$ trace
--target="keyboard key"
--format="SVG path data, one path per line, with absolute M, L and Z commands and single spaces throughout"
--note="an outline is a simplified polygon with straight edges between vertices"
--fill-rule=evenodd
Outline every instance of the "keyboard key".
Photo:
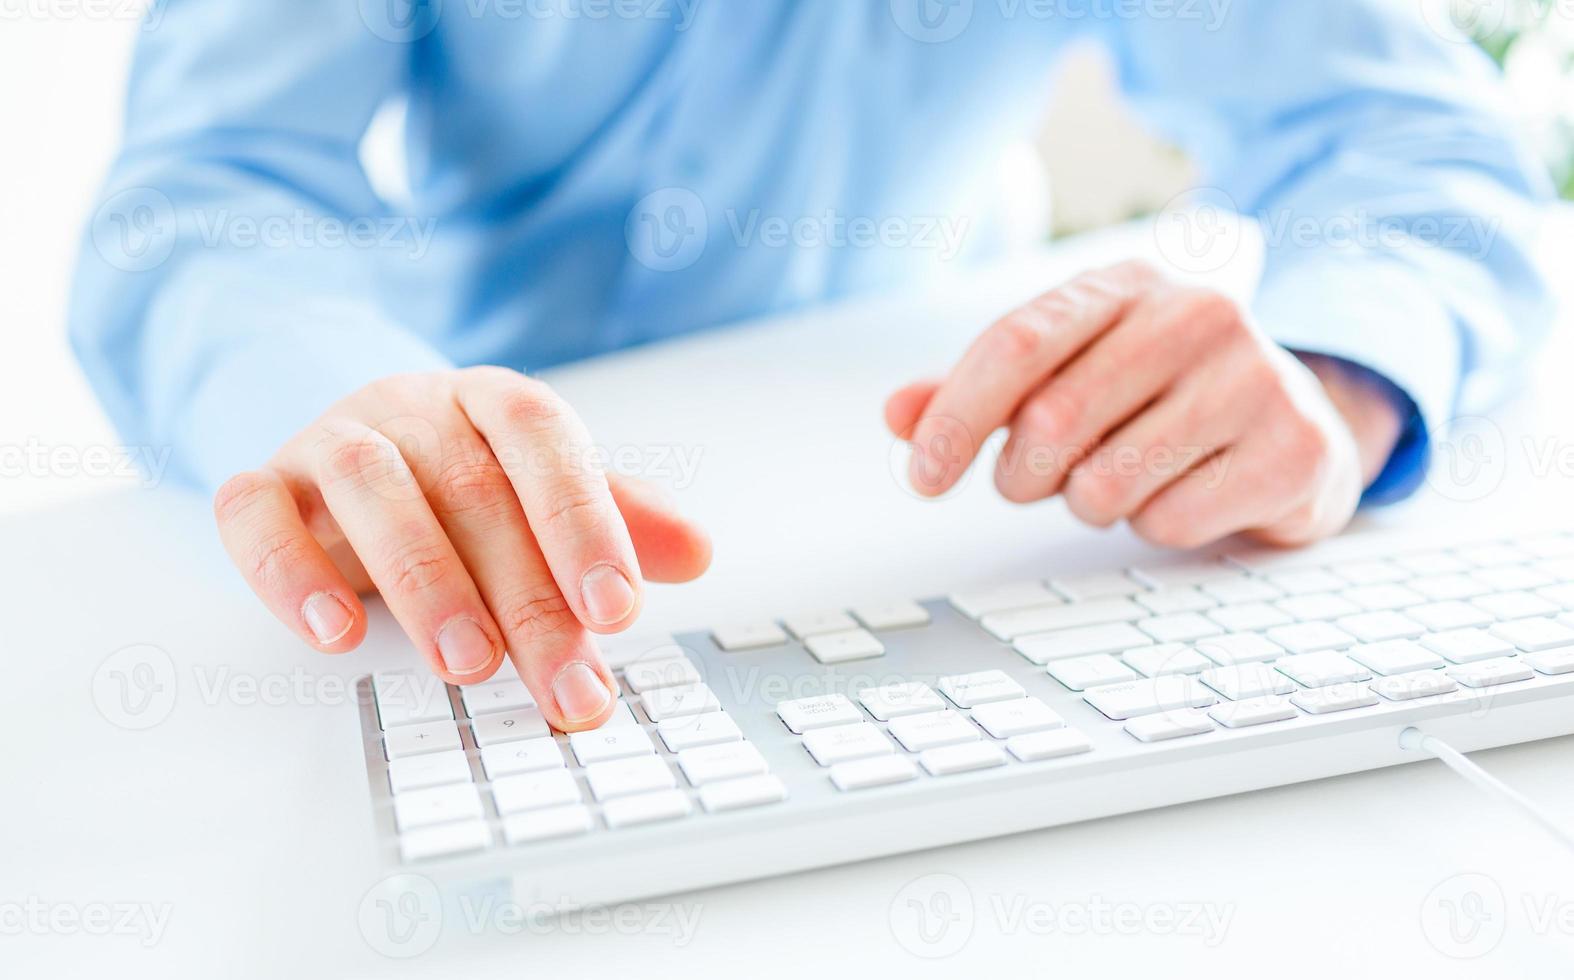
M 1416 576 L 1435 576 L 1468 572 L 1472 566 L 1461 558 L 1441 551 L 1432 551 L 1397 557 L 1394 563 Z
M 653 755 L 634 757 L 599 763 L 586 767 L 585 776 L 594 798 L 601 801 L 616 797 L 676 787 L 676 779 L 664 760 Z
M 1491 591 L 1485 584 L 1469 575 L 1461 574 L 1450 574 L 1416 578 L 1407 583 L 1408 587 L 1434 601 L 1447 600 L 1461 600 L 1483 595 Z
M 920 627 L 929 624 L 931 620 L 928 610 L 918 603 L 908 600 L 900 600 L 855 607 L 852 612 L 856 619 L 870 630 L 894 630 Z
M 1419 640 L 1422 646 L 1454 663 L 1462 664 L 1509 655 L 1515 651 L 1513 644 L 1479 629 L 1458 629 L 1445 632 L 1428 634 Z
M 643 728 L 636 726 L 605 726 L 599 729 L 573 733 L 568 736 L 569 743 L 580 766 L 587 766 L 600 762 L 627 757 L 655 753 L 655 748 L 649 736 Z
M 483 814 L 480 798 L 475 786 L 471 782 L 414 790 L 394 796 L 394 814 L 397 827 L 401 832 L 427 826 L 459 820 L 481 818 Z
M 1351 659 L 1380 675 L 1393 675 L 1417 671 L 1430 670 L 1444 666 L 1444 660 L 1413 641 L 1407 639 L 1356 646 L 1347 653 Z
M 461 688 L 460 693 L 467 715 L 473 718 L 488 712 L 513 710 L 534 707 L 536 703 L 524 684 L 515 677 L 505 680 Z
M 481 761 L 488 779 L 495 780 L 503 776 L 551 769 L 562 768 L 565 764 L 562 752 L 556 740 L 550 737 L 508 742 L 485 747 L 480 752 Z
M 858 629 L 858 624 L 846 612 L 839 610 L 828 610 L 797 615 L 785 618 L 783 622 L 789 632 L 797 639 L 804 640 L 812 636 L 829 633 L 835 633 Z
M 1136 624 L 1138 628 L 1160 642 L 1186 642 L 1223 633 L 1223 628 L 1211 619 L 1196 613 L 1180 613 L 1141 620 Z
M 1311 653 L 1282 658 L 1273 664 L 1277 670 L 1304 687 L 1317 688 L 1368 680 L 1372 675 L 1369 670 L 1342 654 L 1326 651 Z
M 1381 677 L 1371 683 L 1369 688 L 1390 701 L 1405 701 L 1453 692 L 1458 686 L 1456 681 L 1441 671 L 1429 670 Z
M 1311 714 L 1325 714 L 1369 706 L 1379 703 L 1379 698 L 1366 684 L 1346 683 L 1300 691 L 1290 697 L 1297 707 Z
M 940 710 L 946 707 L 945 703 L 936 692 L 925 684 L 912 682 L 865 689 L 859 692 L 857 697 L 867 711 L 879 721 L 887 721 L 894 717 Z
M 853 703 L 840 693 L 831 695 L 816 696 L 779 702 L 776 707 L 777 714 L 792 733 L 801 734 L 812 729 L 864 721 L 864 717 Z
M 977 620 L 992 614 L 1037 607 L 1061 605 L 1063 600 L 1044 585 L 1037 582 L 1021 582 L 990 589 L 957 593 L 948 597 L 949 603 L 966 617 Z
M 1209 715 L 1217 722 L 1227 728 L 1243 728 L 1295 718 L 1298 713 L 1288 696 L 1268 695 L 1244 700 L 1222 702 L 1209 710 Z
M 1360 586 L 1399 582 L 1411 577 L 1408 572 L 1393 563 L 1381 560 L 1368 560 L 1341 563 L 1330 566 L 1330 570 L 1350 584 Z
M 856 724 L 817 729 L 804 734 L 803 745 L 820 766 L 830 766 L 850 760 L 890 754 L 896 750 L 878 726 L 864 721 Z
M 963 716 L 952 710 L 948 709 L 943 711 L 905 717 L 892 720 L 888 726 L 891 735 L 910 751 L 917 752 L 939 746 L 979 740 L 981 736 L 979 730 Z
M 1351 646 L 1356 642 L 1354 637 L 1333 624 L 1322 622 L 1305 622 L 1289 626 L 1278 627 L 1268 630 L 1266 636 L 1292 653 L 1300 654 Z
M 1146 591 L 1146 586 L 1122 572 L 1096 572 L 1084 574 L 1077 574 L 1049 579 L 1049 586 L 1073 601 L 1085 601 L 1094 599 L 1131 597 Z
M 459 822 L 423 827 L 401 834 L 399 840 L 401 856 L 404 861 L 410 862 L 484 849 L 491 845 L 491 833 L 483 820 L 472 819 Z
M 1530 665 L 1515 658 L 1497 658 L 1449 668 L 1447 673 L 1462 685 L 1478 689 L 1531 679 L 1534 675 L 1534 670 Z
M 643 633 L 629 634 L 625 633 L 609 636 L 598 635 L 594 637 L 595 645 L 599 648 L 608 667 L 614 670 L 621 670 L 634 663 L 646 660 L 660 660 L 683 656 L 688 653 L 671 634 L 655 633 Z
M 1269 661 L 1285 654 L 1283 647 L 1262 635 L 1250 633 L 1209 638 L 1196 642 L 1195 649 L 1214 663 L 1224 667 L 1243 663 Z
M 1276 607 L 1288 615 L 1301 622 L 1315 622 L 1331 620 L 1361 612 L 1361 608 L 1355 603 L 1336 594 L 1328 593 L 1318 593 L 1292 596 L 1276 603 Z
M 1191 647 L 1181 644 L 1164 644 L 1127 650 L 1120 657 L 1125 664 L 1147 677 L 1155 677 L 1173 674 L 1196 674 L 1213 666 L 1213 662 Z
M 1135 576 L 1143 580 L 1155 589 L 1176 588 L 1233 580 L 1245 577 L 1244 573 L 1233 566 L 1217 560 L 1203 560 L 1187 562 L 1178 562 L 1167 565 L 1134 568 L 1130 570 Z
M 1367 611 L 1382 611 L 1400 609 L 1425 603 L 1429 599 L 1405 586 L 1394 584 L 1380 584 L 1346 589 L 1340 595 Z
M 1136 717 L 1127 721 L 1124 726 L 1126 732 L 1144 743 L 1148 743 L 1201 734 L 1214 730 L 1214 722 L 1205 712 L 1193 710 L 1173 711 Z
M 499 813 L 503 815 L 534 809 L 580 803 L 581 793 L 577 782 L 567 769 L 554 769 L 540 772 L 507 776 L 492 782 L 492 793 Z
M 856 628 L 847 631 L 814 635 L 805 640 L 805 646 L 816 660 L 824 664 L 833 664 L 882 656 L 885 651 L 883 644 L 872 634 L 866 630 Z
M 1149 636 L 1127 623 L 1108 623 L 1062 630 L 1053 633 L 1028 635 L 1018 638 L 1013 645 L 1014 649 L 1033 663 L 1041 666 L 1052 660 L 1101 653 L 1115 653 L 1153 642 Z
M 1516 542 L 1519 548 L 1533 556 L 1541 558 L 1562 558 L 1574 556 L 1574 537 L 1560 533 L 1549 533 L 1525 538 Z
M 1530 560 L 1534 557 L 1530 552 L 1511 545 L 1500 543 L 1495 543 L 1454 549 L 1454 553 L 1463 560 L 1477 567 L 1485 568 L 1504 565 L 1521 564 Z
M 1567 647 L 1534 653 L 1528 653 L 1521 656 L 1520 660 L 1529 665 L 1538 672 L 1547 675 L 1556 675 L 1574 672 L 1574 647 Z
M 1134 681 L 1092 689 L 1084 695 L 1084 700 L 1112 720 L 1122 721 L 1138 716 L 1181 709 L 1206 707 L 1216 703 L 1217 697 L 1195 678 L 1183 675 L 1173 675 L 1164 677 Z
M 1186 612 L 1194 612 L 1209 609 L 1219 604 L 1217 600 L 1195 588 L 1182 588 L 1146 592 L 1133 598 L 1156 615 L 1165 615 Z
M 1006 761 L 1004 753 L 993 743 L 977 742 L 925 750 L 919 756 L 919 764 L 932 776 L 955 774 L 1004 765 Z
M 966 709 L 988 702 L 1023 698 L 1026 694 L 1025 689 L 1002 671 L 993 670 L 941 677 L 938 682 L 941 691 L 957 706 Z
M 643 660 L 625 667 L 624 677 L 633 694 L 642 694 L 648 691 L 671 687 L 684 687 L 701 683 L 702 677 L 694 664 L 685 657 L 671 657 L 658 660 Z
M 1284 592 L 1267 581 L 1259 578 L 1239 578 L 1206 583 L 1201 586 L 1201 590 L 1221 604 L 1232 605 L 1251 603 L 1263 603 L 1284 597 Z
M 1024 698 L 1012 701 L 995 702 L 978 706 L 972 710 L 972 719 L 994 738 L 1004 739 L 1023 734 L 1060 728 L 1065 724 L 1061 716 L 1037 698 Z
M 645 691 L 641 696 L 641 703 L 648 717 L 658 723 L 670 719 L 702 714 L 719 710 L 719 701 L 713 691 L 704 683 L 685 687 L 665 687 Z
M 383 736 L 386 755 L 391 760 L 432 752 L 442 752 L 463 748 L 457 727 L 453 721 L 432 721 L 388 729 Z
M 1407 609 L 1404 614 L 1422 624 L 1429 630 L 1438 631 L 1490 625 L 1495 618 L 1480 609 L 1465 602 L 1454 600 L 1427 604 Z
M 768 771 L 768 764 L 756 746 L 746 741 L 738 741 L 688 749 L 677 754 L 678 763 L 690 783 L 699 786 L 712 782 L 762 774 Z
M 1494 592 L 1503 592 L 1532 590 L 1556 584 L 1554 577 L 1539 569 L 1518 565 L 1477 570 L 1472 577 L 1486 585 Z
M 1102 599 L 1068 605 L 1027 609 L 985 615 L 980 621 L 981 625 L 999 640 L 1010 641 L 1029 634 L 1050 632 L 1107 623 L 1130 622 L 1149 616 L 1147 609 L 1127 599 Z
M 740 740 L 743 736 L 736 722 L 724 711 L 714 711 L 699 715 L 670 718 L 657 723 L 656 730 L 669 751 L 676 752 L 689 748 Z
M 1041 761 L 1075 755 L 1091 751 L 1091 742 L 1081 732 L 1068 728 L 1014 736 L 1006 741 L 1006 749 L 1021 762 Z
M 590 831 L 594 824 L 590 810 L 581 803 L 547 808 L 508 815 L 502 819 L 502 828 L 505 841 L 514 845 L 581 834 Z
M 543 737 L 550 734 L 550 729 L 538 708 L 526 708 L 512 711 L 484 714 L 474 719 L 472 723 L 474 737 L 478 746 L 483 748 L 508 741 Z
M 842 763 L 832 767 L 828 773 L 832 783 L 840 790 L 847 791 L 893 784 L 912 780 L 917 777 L 918 771 L 911 759 L 901 754 Z
M 453 783 L 469 783 L 471 779 L 471 770 L 464 752 L 459 749 L 435 753 L 427 753 L 390 760 L 388 766 L 388 774 L 391 791 L 396 794 L 429 787 Z
M 454 716 L 446 685 L 442 680 L 427 672 L 405 671 L 376 672 L 373 676 L 373 690 L 380 726 L 383 730 L 425 722 L 452 720 Z
M 1293 620 L 1291 616 L 1280 609 L 1265 602 L 1254 602 L 1237 605 L 1224 606 L 1208 611 L 1205 615 L 1231 632 L 1246 632 L 1259 631 L 1275 626 L 1290 624 Z
M 1201 674 L 1200 678 L 1203 683 L 1227 699 L 1236 701 L 1256 699 L 1271 695 L 1281 695 L 1293 693 L 1297 686 L 1289 679 L 1269 665 L 1261 663 L 1247 663 L 1234 666 L 1214 668 Z
M 778 777 L 771 775 L 760 775 L 706 784 L 699 789 L 699 799 L 706 812 L 722 812 L 783 801 L 787 795 L 786 787 Z
M 1049 674 L 1070 690 L 1079 692 L 1092 687 L 1136 679 L 1138 674 L 1107 653 L 1094 656 L 1055 661 L 1048 665 Z
M 1532 618 L 1499 623 L 1488 630 L 1491 634 L 1514 645 L 1519 651 L 1534 652 L 1574 644 L 1574 630 L 1554 620 L 1546 618 Z
M 1343 588 L 1349 583 L 1330 572 L 1320 569 L 1304 569 L 1287 571 L 1266 576 L 1266 581 L 1291 597 L 1319 593 L 1331 593 Z
M 1412 639 L 1420 636 L 1427 631 L 1421 624 L 1398 612 L 1384 611 L 1358 614 L 1338 619 L 1335 624 L 1365 643 L 1372 643 L 1403 638 Z
M 1570 582 L 1538 589 L 1537 594 L 1557 604 L 1566 610 L 1574 610 L 1574 582 Z
M 1528 592 L 1520 591 L 1481 596 L 1473 601 L 1473 605 L 1488 613 L 1497 620 L 1505 621 L 1537 617 L 1553 616 L 1562 611 L 1558 604 Z
M 685 792 L 674 789 L 618 798 L 608 801 L 603 807 L 603 816 L 609 828 L 613 829 L 680 818 L 692 813 L 692 805 Z
M 788 640 L 787 634 L 777 624 L 770 622 L 760 622 L 729 625 L 715 628 L 712 633 L 712 639 L 721 650 L 728 652 L 739 652 L 767 648 L 785 644 Z

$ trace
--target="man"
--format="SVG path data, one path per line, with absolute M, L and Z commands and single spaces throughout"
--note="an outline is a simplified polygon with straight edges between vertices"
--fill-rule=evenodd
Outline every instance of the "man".
M 1360 502 L 1403 497 L 1420 479 L 1428 435 L 1451 415 L 1464 382 L 1502 376 L 1544 321 L 1544 294 L 1524 250 L 1541 183 L 1503 124 L 1490 67 L 1458 37 L 1435 34 L 1410 0 L 1219 0 L 1213 4 L 918 0 L 599 3 L 595 0 L 267 0 L 169 0 L 142 38 L 131 87 L 125 143 L 81 263 L 72 334 L 103 401 L 132 440 L 172 444 L 186 477 L 212 489 L 224 543 L 260 598 L 310 645 L 330 654 L 355 648 L 367 627 L 358 594 L 376 588 L 436 673 L 453 684 L 484 681 L 508 654 L 554 726 L 582 730 L 608 717 L 614 685 L 590 635 L 624 630 L 638 615 L 643 580 L 685 581 L 708 564 L 707 539 L 646 487 L 574 466 L 591 440 L 568 404 L 517 371 L 865 290 L 901 288 L 949 258 L 901 231 L 925 216 L 967 217 L 963 261 L 1001 250 L 1012 202 L 995 197 L 993 160 L 1034 123 L 1057 52 L 1090 37 L 1115 53 L 1128 96 L 1189 150 L 1212 183 L 1269 231 L 1267 274 L 1251 311 L 1138 263 L 1089 271 L 989 325 L 951 373 L 892 394 L 886 422 L 914 442 L 914 483 L 930 494 L 949 488 L 993 429 L 1011 428 L 996 484 L 1013 501 L 1063 495 L 1075 515 L 1101 526 L 1123 519 L 1155 543 L 1186 547 L 1241 531 L 1291 544 L 1337 532 Z M 404 97 L 412 201 L 392 206 L 372 192 L 357 150 L 378 109 Z M 875 241 L 825 240 L 786 249 L 751 230 L 754 220 L 832 215 L 896 229 Z M 1100 463 L 1115 449 L 1173 450 L 1184 466 L 1123 468 Z M 1223 484 L 1209 487 L 1195 467 L 1228 453 Z

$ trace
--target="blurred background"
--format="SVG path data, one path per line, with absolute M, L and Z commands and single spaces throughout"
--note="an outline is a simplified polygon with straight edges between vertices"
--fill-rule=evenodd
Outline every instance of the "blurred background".
M 0 0 L 0 222 L 0 331 L 7 340 L 0 361 L 0 462 L 12 478 L 21 452 L 45 465 L 27 464 L 25 478 L 0 479 L 0 514 L 80 495 L 139 485 L 139 478 L 109 464 L 119 445 L 66 345 L 64 324 L 71 272 L 81 229 L 118 143 L 123 87 L 146 0 Z M 1043 213 L 1028 217 L 1054 237 L 1069 235 L 1141 216 L 1163 206 L 1192 181 L 1192 169 L 1182 153 L 1152 138 L 1120 104 L 1107 61 L 1097 49 L 1074 51 L 1059 68 L 1038 139 L 1024 143 L 1008 162 L 1009 179 L 1022 185 L 1019 198 Z M 1516 108 L 1565 198 L 1574 197 L 1574 0 L 1438 0 L 1504 68 Z M 365 154 L 375 167 L 397 170 L 390 148 L 374 130 Z

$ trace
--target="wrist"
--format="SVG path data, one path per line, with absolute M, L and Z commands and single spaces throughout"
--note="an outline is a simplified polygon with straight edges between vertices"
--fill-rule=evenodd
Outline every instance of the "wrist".
M 1351 433 L 1357 449 L 1363 487 L 1371 485 L 1384 470 L 1403 434 L 1406 418 L 1400 406 L 1402 394 L 1381 376 L 1354 364 L 1324 355 L 1296 352 L 1296 356 L 1320 380 L 1325 393 Z

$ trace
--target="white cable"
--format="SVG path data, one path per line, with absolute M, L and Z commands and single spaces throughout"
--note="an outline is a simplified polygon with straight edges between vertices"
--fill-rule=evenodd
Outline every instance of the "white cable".
M 1407 727 L 1400 734 L 1399 745 L 1404 749 L 1430 753 L 1458 774 L 1484 791 L 1497 796 L 1520 810 L 1540 825 L 1569 849 L 1574 852 L 1574 834 L 1557 819 L 1528 798 L 1485 771 L 1463 754 L 1446 743 L 1413 727 Z

